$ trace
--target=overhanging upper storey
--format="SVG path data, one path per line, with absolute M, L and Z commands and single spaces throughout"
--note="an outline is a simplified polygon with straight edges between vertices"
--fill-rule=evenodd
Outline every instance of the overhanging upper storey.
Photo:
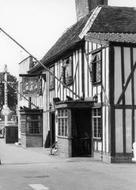
M 108 44 L 110 42 L 116 42 L 129 43 L 136 44 L 136 32 L 135 34 L 133 33 L 101 33 L 91 32 L 89 33 L 85 36 L 85 39 L 88 41 L 96 42 L 96 41 L 101 44 L 105 44 L 103 43 Z

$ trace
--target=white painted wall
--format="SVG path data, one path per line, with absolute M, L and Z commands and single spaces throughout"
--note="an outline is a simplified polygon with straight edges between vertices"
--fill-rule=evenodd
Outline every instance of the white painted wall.
M 115 71 L 114 77 L 115 79 L 115 84 L 114 86 L 115 90 L 114 95 L 115 101 L 114 103 L 116 104 L 122 92 L 122 80 L 121 75 L 122 77 L 121 66 L 121 47 L 119 46 L 115 47 L 114 48 Z M 115 112 L 115 131 L 116 149 L 116 153 L 123 153 L 123 117 L 122 113 L 123 113 L 122 109 L 116 109 Z M 126 151 L 127 153 L 131 153 L 132 151 L 132 109 L 125 109 L 125 114 L 126 114 L 125 118 L 126 126 L 126 137 L 125 135 L 126 141 Z M 125 81 L 124 86 L 131 72 L 131 56 L 130 47 L 125 47 L 123 48 L 124 52 L 124 75 Z M 132 81 L 131 79 L 125 93 L 125 105 L 132 105 Z M 136 70 L 134 73 L 134 92 L 135 106 L 136 104 L 136 92 L 135 94 L 136 88 Z M 133 66 L 136 61 L 136 48 L 133 48 Z M 135 124 L 135 138 L 136 136 L 136 122 Z M 120 106 L 122 103 L 121 101 Z

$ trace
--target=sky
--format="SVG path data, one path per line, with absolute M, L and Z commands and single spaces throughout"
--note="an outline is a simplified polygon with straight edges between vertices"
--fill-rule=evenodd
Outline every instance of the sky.
M 25 48 L 33 55 L 40 60 L 63 33 L 69 27 L 76 22 L 75 0 L 0 0 L 0 27 L 5 31 Z M 18 69 L 19 62 L 21 62 L 24 58 L 28 56 L 25 52 L 7 37 L 4 33 L 0 32 L 0 72 L 4 72 L 4 65 L 7 64 L 8 70 L 11 74 L 18 77 L 18 73 L 19 67 Z M 136 7 L 136 0 L 109 0 L 109 5 L 118 6 L 123 6 Z

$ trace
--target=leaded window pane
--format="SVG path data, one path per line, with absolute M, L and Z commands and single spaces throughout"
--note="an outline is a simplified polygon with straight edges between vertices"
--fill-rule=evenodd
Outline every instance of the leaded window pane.
M 51 90 L 55 88 L 55 76 L 54 78 L 55 74 L 55 67 L 54 66 L 50 68 L 50 70 L 52 74 L 49 74 L 49 89 Z
M 93 110 L 92 120 L 93 122 L 93 126 L 94 136 L 93 134 L 94 138 L 102 138 L 102 128 L 101 113 L 101 108 L 96 108 L 94 109 Z
M 72 56 L 69 57 L 64 60 L 64 83 L 68 85 L 70 85 L 72 83 L 73 79 L 73 68 L 72 70 L 73 64 L 73 60 Z
M 62 109 L 63 110 L 58 110 L 58 135 L 61 136 L 67 136 L 68 134 L 68 112 L 65 108 L 64 110 Z
M 91 74 L 92 78 L 93 83 L 97 83 L 101 82 L 101 63 L 102 65 L 101 60 L 102 62 L 101 57 L 101 52 L 97 52 L 99 53 L 94 53 L 96 54 L 92 55 L 93 57 L 91 62 L 92 66 L 92 76 Z

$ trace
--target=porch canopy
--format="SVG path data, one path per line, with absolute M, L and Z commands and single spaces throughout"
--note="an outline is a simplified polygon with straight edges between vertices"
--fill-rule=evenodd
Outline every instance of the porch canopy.
M 94 106 L 94 101 L 90 101 L 78 100 L 71 100 L 69 101 L 63 101 L 55 102 L 55 107 L 56 109 L 63 108 L 72 108 L 70 109 L 75 108 L 89 108 L 93 106 Z
M 74 100 L 70 100 L 68 101 L 60 101 L 55 103 L 55 107 L 58 112 L 57 111 L 56 117 L 58 132 L 57 136 L 57 140 L 59 148 L 59 154 L 64 154 L 71 157 L 76 156 L 91 156 L 92 148 L 92 135 L 91 114 L 91 109 L 94 105 L 94 101 Z

